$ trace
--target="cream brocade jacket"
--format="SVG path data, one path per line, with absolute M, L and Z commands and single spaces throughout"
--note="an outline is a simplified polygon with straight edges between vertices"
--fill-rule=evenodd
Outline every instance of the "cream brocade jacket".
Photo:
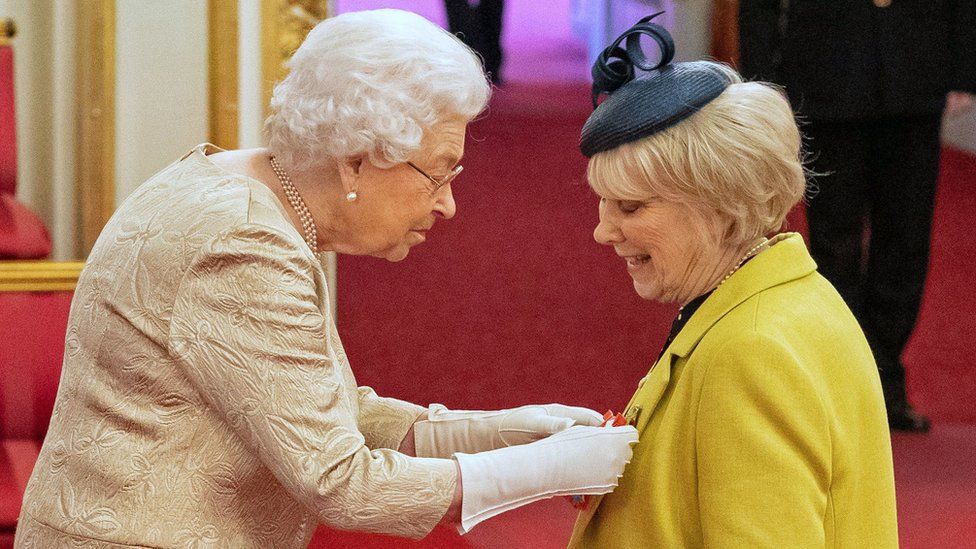
M 15 541 L 16 548 L 93 547 L 170 547 L 191 548 L 306 547 L 319 521 L 340 528 L 422 538 L 443 517 L 455 491 L 456 469 L 451 460 L 411 458 L 394 451 L 423 407 L 378 396 L 368 387 L 358 388 L 330 315 L 325 275 L 321 264 L 291 223 L 276 196 L 258 181 L 224 171 L 205 157 L 214 147 L 202 144 L 138 188 L 122 205 L 101 234 L 80 277 L 70 312 L 62 376 L 50 427 L 27 488 Z

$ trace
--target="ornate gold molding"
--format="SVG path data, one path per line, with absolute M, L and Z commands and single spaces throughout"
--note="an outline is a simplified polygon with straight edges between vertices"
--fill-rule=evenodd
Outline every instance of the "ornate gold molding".
M 287 72 L 284 64 L 298 48 L 310 30 L 319 22 L 329 16 L 332 11 L 332 2 L 328 0 L 262 0 L 261 22 L 262 26 L 262 95 L 265 115 L 269 114 L 270 102 L 274 85 L 286 76 Z
M 85 262 L 80 261 L 72 262 L 28 261 L 6 261 L 0 263 L 0 292 L 31 292 L 54 291 L 73 291 Z
M 80 244 L 83 254 L 87 255 L 115 207 L 115 0 L 91 0 L 78 10 L 77 44 L 78 140 L 78 202 L 80 210 Z
M 239 145 L 239 81 L 238 0 L 210 0 L 208 7 L 209 29 L 208 43 L 209 57 L 209 80 L 210 84 L 209 101 L 209 141 L 224 149 L 236 149 Z
M 0 46 L 6 46 L 11 44 L 11 40 L 16 34 L 16 26 L 12 18 L 4 17 L 0 19 Z

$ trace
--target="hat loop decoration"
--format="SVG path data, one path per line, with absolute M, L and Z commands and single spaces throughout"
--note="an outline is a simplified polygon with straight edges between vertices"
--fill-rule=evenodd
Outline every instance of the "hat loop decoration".
M 732 73 L 718 63 L 703 61 L 672 63 L 675 53 L 675 45 L 670 33 L 662 26 L 652 22 L 661 12 L 642 19 L 614 40 L 598 57 L 592 68 L 593 83 L 591 97 L 595 108 L 581 132 L 580 149 L 584 156 L 588 157 L 666 130 L 693 115 L 718 96 L 732 83 Z M 645 35 L 654 41 L 660 50 L 660 61 L 650 62 L 640 42 Z M 599 101 L 601 95 L 608 95 L 604 101 Z
M 634 78 L 635 71 L 628 54 L 622 47 L 607 47 L 599 56 L 592 68 L 591 73 L 593 79 L 592 94 L 593 109 L 597 108 L 599 96 L 604 93 L 610 93 Z
M 593 78 L 592 99 L 594 109 L 598 106 L 599 95 L 611 93 L 635 78 L 635 67 L 645 71 L 654 71 L 670 63 L 674 57 L 675 49 L 673 39 L 665 28 L 650 21 L 665 12 L 659 12 L 643 18 L 619 36 L 612 44 L 602 51 L 592 68 L 591 73 Z M 648 36 L 656 42 L 661 52 L 661 57 L 657 64 L 652 64 L 643 50 L 641 43 L 641 36 Z M 625 42 L 626 50 L 620 46 Z

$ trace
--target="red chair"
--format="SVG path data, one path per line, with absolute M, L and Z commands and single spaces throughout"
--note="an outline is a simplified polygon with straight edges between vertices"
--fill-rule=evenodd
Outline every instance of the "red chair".
M 72 293 L 83 263 L 73 262 L 14 261 L 0 263 L 0 548 L 11 547 L 25 487 L 48 427 L 60 376 L 65 334 Z
M 0 259 L 38 259 L 47 257 L 51 251 L 52 243 L 48 232 L 43 222 L 30 210 L 15 199 L 17 165 L 16 160 L 16 140 L 13 51 L 9 41 L 14 32 L 12 22 L 8 19 L 0 19 Z

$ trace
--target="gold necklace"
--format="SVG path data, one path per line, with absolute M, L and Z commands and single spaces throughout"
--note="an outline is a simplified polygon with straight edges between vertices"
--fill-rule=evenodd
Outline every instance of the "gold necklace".
M 762 248 L 770 243 L 770 239 L 765 237 L 764 237 L 761 242 L 748 251 L 719 283 L 716 287 L 716 289 L 729 279 L 735 272 L 737 272 L 746 261 L 760 252 Z
M 317 253 L 317 230 L 312 216 L 305 202 L 285 171 L 281 167 L 276 159 L 273 155 L 269 158 L 272 169 L 278 178 L 284 193 L 290 205 L 297 214 L 302 225 L 304 236 L 304 240 L 314 253 Z
M 764 237 L 762 241 L 748 251 L 719 283 L 712 291 L 716 290 L 736 272 L 747 260 L 761 252 L 763 247 L 768 246 L 782 239 L 782 235 L 778 235 L 772 239 Z M 687 304 L 680 306 L 679 311 L 678 318 L 681 319 L 684 309 Z

